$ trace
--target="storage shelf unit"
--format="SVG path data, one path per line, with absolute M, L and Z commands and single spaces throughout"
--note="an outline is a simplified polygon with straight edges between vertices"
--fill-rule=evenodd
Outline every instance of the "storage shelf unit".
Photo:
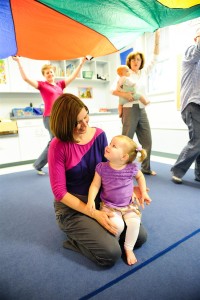
M 93 59 L 95 60 L 87 61 L 85 62 L 79 74 L 75 80 L 79 81 L 96 82 L 101 83 L 105 83 L 109 82 L 109 77 L 110 71 L 109 67 L 109 63 L 110 62 Z M 61 79 L 70 75 L 73 71 L 79 64 L 80 63 L 80 59 L 75 59 L 71 60 L 65 60 L 61 61 L 55 60 L 49 62 L 56 67 L 56 69 L 55 74 L 57 79 Z M 91 79 L 87 79 L 83 77 L 83 73 L 84 71 L 88 71 L 93 73 Z

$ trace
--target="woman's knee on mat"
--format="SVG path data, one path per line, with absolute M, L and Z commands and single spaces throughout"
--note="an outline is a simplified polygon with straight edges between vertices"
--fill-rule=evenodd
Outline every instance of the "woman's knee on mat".
M 111 267 L 120 259 L 122 254 L 121 249 L 117 241 L 117 245 L 113 245 L 109 244 L 103 249 L 101 255 L 97 254 L 96 256 L 96 260 L 97 264 L 103 267 Z

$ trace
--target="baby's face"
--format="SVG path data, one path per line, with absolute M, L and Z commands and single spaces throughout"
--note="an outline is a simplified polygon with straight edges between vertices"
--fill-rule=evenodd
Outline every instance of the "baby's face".
M 104 155 L 110 162 L 115 163 L 120 163 L 122 158 L 123 158 L 127 151 L 126 150 L 126 144 L 120 138 L 116 137 L 114 137 L 111 141 L 109 145 L 107 146 L 106 146 Z
M 126 68 L 124 68 L 123 72 L 123 76 L 127 76 L 126 77 L 130 76 L 130 71 L 128 67 Z

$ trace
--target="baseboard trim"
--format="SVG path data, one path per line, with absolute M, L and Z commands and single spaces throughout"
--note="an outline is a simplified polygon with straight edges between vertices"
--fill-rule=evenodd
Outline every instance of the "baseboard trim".
M 35 160 L 28 160 L 26 161 L 21 161 L 9 163 L 4 164 L 0 164 L 0 169 L 3 168 L 18 166 L 29 164 L 33 164 Z
M 176 159 L 178 158 L 178 154 L 168 153 L 156 151 L 152 151 L 151 153 L 152 155 L 165 158 Z

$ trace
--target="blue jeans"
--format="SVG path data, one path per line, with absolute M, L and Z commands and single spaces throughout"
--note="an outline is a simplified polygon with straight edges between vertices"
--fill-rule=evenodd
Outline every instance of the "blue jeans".
M 47 145 L 46 147 L 38 158 L 34 163 L 35 164 L 33 164 L 36 170 L 40 170 L 47 164 L 48 158 L 48 150 L 50 142 L 54 136 L 53 135 L 51 132 L 50 127 L 50 118 L 48 115 L 47 117 L 43 117 L 43 122 L 44 126 L 48 131 L 50 136 L 50 140 Z
M 185 123 L 188 127 L 189 133 L 189 140 L 187 144 L 183 149 L 179 155 L 178 159 L 174 165 L 171 169 L 173 175 L 178 176 L 176 177 L 182 178 L 188 170 L 194 161 L 195 163 L 195 178 L 199 180 L 200 180 L 200 105 L 193 103 L 189 103 L 182 113 L 182 118 Z

